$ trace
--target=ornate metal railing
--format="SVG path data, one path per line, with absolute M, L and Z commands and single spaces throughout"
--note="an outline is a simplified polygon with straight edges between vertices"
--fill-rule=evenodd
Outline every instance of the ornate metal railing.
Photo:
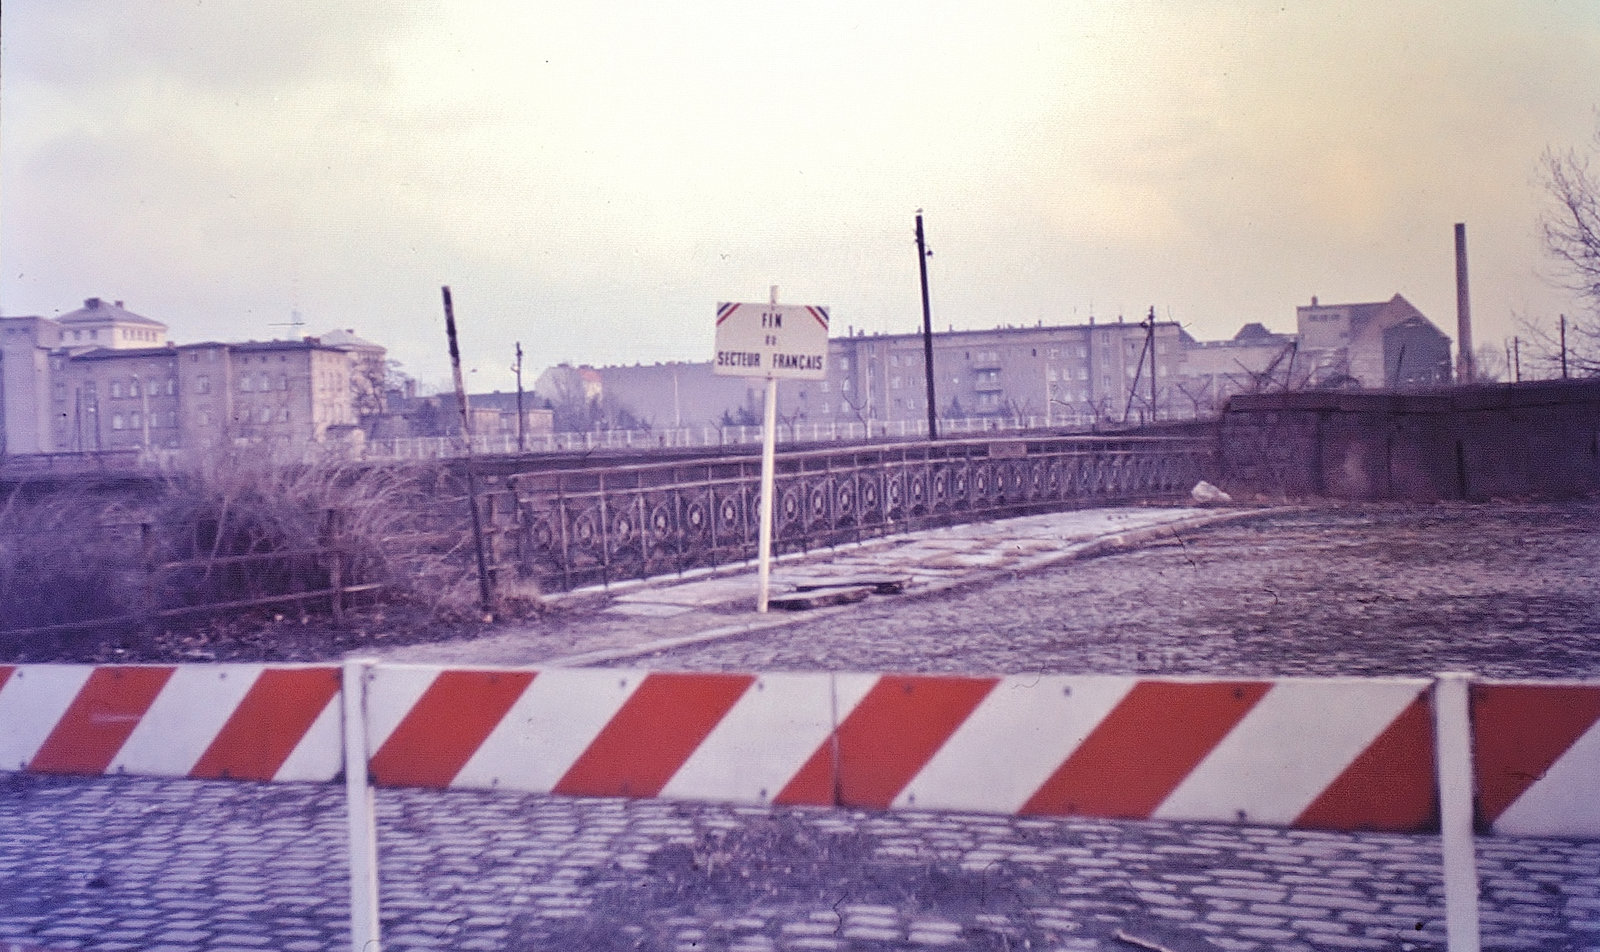
M 922 528 L 1032 512 L 1183 498 L 1200 478 L 1214 478 L 1215 441 L 1195 438 L 1073 437 L 1069 438 L 964 440 L 906 443 L 782 454 L 776 461 L 774 547 L 777 552 L 799 551 Z M 759 457 L 751 456 L 514 475 L 490 499 L 497 570 L 536 580 L 545 592 L 684 571 L 754 559 L 758 535 Z

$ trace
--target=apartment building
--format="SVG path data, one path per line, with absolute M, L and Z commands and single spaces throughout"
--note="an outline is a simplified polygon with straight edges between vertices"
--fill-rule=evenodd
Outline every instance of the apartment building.
M 347 332 L 334 344 L 312 337 L 286 341 L 212 342 L 178 345 L 168 340 L 166 324 L 128 311 L 121 303 L 89 298 L 79 310 L 59 317 L 0 317 L 0 452 L 10 454 L 115 450 L 201 449 L 222 445 L 257 444 L 292 447 L 354 437 L 359 419 L 357 377 L 382 364 L 384 350 Z
M 298 341 L 227 343 L 212 342 L 156 348 L 106 349 L 51 356 L 55 371 L 52 394 L 53 447 L 58 451 L 203 448 L 242 444 L 297 446 L 350 436 L 356 425 L 351 362 L 344 351 L 308 338 Z
M 1297 334 L 1274 332 L 1258 323 L 1245 324 L 1231 340 L 1199 341 L 1172 321 L 1013 326 L 932 335 L 936 414 L 940 419 L 1032 420 L 1059 426 L 1199 418 L 1215 414 L 1234 394 L 1314 387 L 1416 387 L 1449 383 L 1449 339 L 1399 295 L 1385 302 L 1297 308 Z M 922 334 L 869 334 L 851 330 L 830 340 L 825 380 L 785 382 L 779 389 L 778 417 L 786 424 L 829 423 L 912 424 L 927 419 L 927 365 Z M 655 428 L 713 425 L 726 418 L 753 423 L 761 414 L 759 380 L 714 375 L 710 362 L 677 362 L 627 367 L 554 367 L 540 377 L 540 390 L 601 408 L 611 420 L 632 420 Z
M 1181 361 L 1181 330 L 1175 322 L 1122 323 L 1013 327 L 972 331 L 951 331 L 933 335 L 933 365 L 937 416 L 948 418 L 1034 418 L 1065 424 L 1150 416 L 1153 392 L 1156 416 L 1169 417 L 1175 405 L 1174 383 Z M 795 420 L 877 422 L 926 420 L 927 388 L 925 345 L 922 334 L 874 335 L 858 333 L 830 341 L 827 380 L 800 382 L 781 389 L 779 413 Z

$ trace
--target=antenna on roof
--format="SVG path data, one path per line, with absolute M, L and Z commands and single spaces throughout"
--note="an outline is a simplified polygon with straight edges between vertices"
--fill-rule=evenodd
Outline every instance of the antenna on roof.
M 301 314 L 297 308 L 291 308 L 291 319 L 287 322 L 279 322 L 270 324 L 269 326 L 278 327 L 290 327 L 296 329 L 292 335 L 296 337 L 300 336 L 297 329 L 304 327 L 306 323 Z

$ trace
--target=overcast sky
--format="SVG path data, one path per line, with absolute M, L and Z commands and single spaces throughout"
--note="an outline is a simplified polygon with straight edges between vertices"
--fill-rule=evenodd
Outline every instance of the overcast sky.
M 54 315 L 97 295 L 169 324 L 175 341 L 284 337 L 297 310 L 308 334 L 344 326 L 384 345 L 427 385 L 448 380 L 439 286 L 451 284 L 473 389 L 510 388 L 513 341 L 523 341 L 530 375 L 550 364 L 709 359 L 717 301 L 762 301 L 775 283 L 784 302 L 831 305 L 836 331 L 912 332 L 921 323 L 913 215 L 925 210 L 935 327 L 1137 319 L 1151 306 L 1203 339 L 1230 336 L 1248 320 L 1291 331 L 1297 303 L 1382 300 L 1400 292 L 1455 337 L 1453 223 L 1467 222 L 1476 339 L 1499 345 L 1516 314 L 1548 319 L 1577 305 L 1549 285 L 1536 234 L 1540 152 L 1592 142 L 1600 98 L 1600 3 L 1595 0 L 1303 3 L 1044 0 L 533 2 L 314 0 L 5 0 L 0 18 L 0 313 Z

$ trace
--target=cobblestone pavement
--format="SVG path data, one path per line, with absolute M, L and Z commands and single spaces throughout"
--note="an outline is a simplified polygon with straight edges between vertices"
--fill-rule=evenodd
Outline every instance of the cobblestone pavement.
M 754 612 L 758 584 L 753 563 L 680 579 L 666 578 L 553 597 L 553 610 L 531 625 L 509 627 L 482 637 L 404 646 L 380 652 L 384 661 L 465 664 L 584 664 L 648 654 L 655 645 L 704 642 L 742 636 L 762 636 L 804 620 L 830 619 L 846 611 L 853 617 L 858 606 L 799 613 L 775 610 L 763 616 Z M 906 580 L 906 591 L 925 597 L 991 578 L 1022 572 L 1210 524 L 1258 516 L 1259 510 L 1209 510 L 1179 507 L 1130 507 L 1052 513 L 1000 521 L 963 524 L 784 557 L 774 567 L 773 588 L 778 594 L 792 590 L 796 581 L 826 576 L 851 578 L 892 576 Z M 891 612 L 905 605 L 906 599 L 892 598 L 881 607 Z
M 749 809 L 709 805 L 414 790 L 378 792 L 385 942 L 394 949 L 903 950 L 926 948 L 1088 950 L 1442 949 L 1442 893 L 1436 837 L 1291 831 L 1236 825 L 1109 822 L 948 814 Z M 1043 569 L 1072 546 L 999 561 L 972 555 L 939 585 L 741 630 L 739 612 L 714 605 L 658 616 L 612 612 L 613 600 L 559 614 L 553 632 L 526 631 L 520 641 L 439 645 L 433 661 L 505 663 L 495 652 L 617 654 L 609 663 L 662 668 L 821 669 L 1085 673 L 1420 674 L 1456 667 L 1494 676 L 1600 676 L 1600 502 L 1557 505 L 1336 509 L 1271 513 L 1249 522 L 1184 530 L 1145 547 Z M 93 778 L 0 777 L 0 941 L 53 950 L 347 949 L 342 787 Z M 1490 838 L 1478 841 L 1486 949 L 1600 950 L 1600 842 Z M 675 619 L 684 638 L 712 623 L 714 639 L 638 656 Z M 914 541 L 896 546 L 906 564 L 931 558 Z M 1016 538 L 1049 536 L 1038 521 Z
M 937 814 L 729 808 L 655 801 L 585 800 L 473 792 L 379 791 L 385 946 L 394 949 L 707 950 L 1137 950 L 1123 936 L 1173 950 L 1441 949 L 1443 944 L 1437 840 L 1428 837 L 1288 831 L 1234 825 L 1112 822 Z M 91 781 L 28 779 L 14 782 L 0 803 L 0 938 L 35 948 L 174 952 L 271 949 L 301 952 L 348 947 L 342 792 L 338 787 L 111 778 Z M 1488 840 L 1479 847 L 1486 949 L 1600 949 L 1600 842 Z
M 1247 521 L 1167 534 L 1131 551 L 993 579 L 931 598 L 873 599 L 842 614 L 799 621 L 777 631 L 670 650 L 614 664 L 689 669 L 1127 673 L 1273 676 L 1427 675 L 1443 670 L 1464 670 L 1490 677 L 1600 678 L 1600 502 L 1485 506 L 1345 507 L 1280 512 Z

